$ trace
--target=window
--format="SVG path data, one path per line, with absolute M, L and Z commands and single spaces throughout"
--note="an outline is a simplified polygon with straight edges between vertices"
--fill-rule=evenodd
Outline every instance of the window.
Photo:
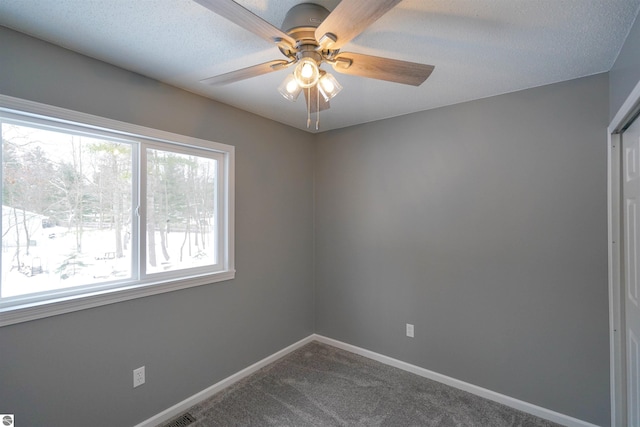
M 0 129 L 2 137 L 2 214 L 1 221 L 2 241 L 0 277 L 0 326 L 50 315 L 233 278 L 233 178 L 234 154 L 233 147 L 0 96 Z

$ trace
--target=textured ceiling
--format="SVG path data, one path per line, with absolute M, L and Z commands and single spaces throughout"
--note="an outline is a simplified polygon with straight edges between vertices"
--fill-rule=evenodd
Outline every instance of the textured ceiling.
M 404 0 L 341 50 L 435 65 L 435 71 L 420 88 L 334 73 L 345 89 L 331 102 L 331 109 L 321 112 L 320 131 L 328 130 L 595 74 L 610 70 L 638 13 L 640 0 Z M 302 96 L 295 104 L 281 97 L 275 89 L 291 70 L 283 70 L 224 86 L 212 87 L 199 83 L 202 79 L 271 60 L 284 58 L 275 46 L 190 0 L 1 0 L 0 5 L 0 24 L 92 57 L 295 127 L 306 129 L 306 110 Z M 304 1 L 288 0 L 242 0 L 237 2 L 278 28 L 290 7 Z M 339 0 L 314 0 L 331 11 Z

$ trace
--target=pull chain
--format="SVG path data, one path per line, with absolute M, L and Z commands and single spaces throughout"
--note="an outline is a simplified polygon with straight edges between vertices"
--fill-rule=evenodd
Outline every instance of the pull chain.
M 316 118 L 316 131 L 319 130 L 320 114 L 320 104 L 319 97 L 320 99 L 319 87 L 320 86 L 316 85 L 316 99 L 317 103 Z
M 307 88 L 308 93 L 307 94 L 307 128 L 310 128 L 311 121 L 310 102 L 311 104 L 310 92 L 310 88 Z

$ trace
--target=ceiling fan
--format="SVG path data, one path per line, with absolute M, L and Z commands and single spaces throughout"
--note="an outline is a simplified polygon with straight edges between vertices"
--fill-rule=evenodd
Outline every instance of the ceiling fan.
M 305 95 L 307 107 L 307 128 L 311 122 L 311 114 L 330 108 L 329 102 L 342 88 L 333 75 L 320 68 L 323 63 L 330 64 L 336 72 L 416 86 L 421 85 L 433 71 L 434 66 L 380 57 L 339 51 L 342 47 L 400 2 L 402 0 L 342 0 L 332 12 L 321 6 L 313 3 L 303 3 L 293 6 L 287 13 L 281 29 L 277 28 L 234 1 L 230 0 L 194 0 L 199 4 L 276 45 L 287 59 L 275 60 L 204 79 L 202 83 L 213 85 L 227 84 L 279 70 L 295 65 L 294 72 L 288 75 L 278 90 L 286 98 L 294 102 L 302 91 Z M 319 115 L 316 116 L 316 131 L 319 126 Z

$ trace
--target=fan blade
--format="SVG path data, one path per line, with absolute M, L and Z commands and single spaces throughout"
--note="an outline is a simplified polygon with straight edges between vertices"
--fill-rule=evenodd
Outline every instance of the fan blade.
M 265 39 L 292 50 L 297 42 L 290 36 L 232 0 L 194 0 L 198 3 L 219 15 Z
M 320 102 L 319 107 L 320 111 L 326 110 L 330 108 L 330 104 L 329 101 L 325 101 L 324 97 L 319 94 L 318 91 L 317 86 L 307 89 L 302 89 L 305 96 L 305 105 L 309 107 L 309 111 L 312 113 L 316 113 L 318 110 L 318 98 Z
M 265 74 L 288 67 L 291 63 L 284 60 L 275 60 L 272 61 L 245 68 L 201 80 L 201 83 L 212 85 L 223 85 L 250 78 Z
M 339 49 L 363 31 L 370 25 L 398 4 L 402 0 L 342 0 L 330 14 L 318 27 L 315 32 L 316 39 L 324 49 L 329 49 L 334 50 Z
M 340 73 L 382 80 L 415 86 L 419 86 L 429 77 L 435 66 L 367 55 L 354 53 L 341 53 L 336 56 L 333 66 L 334 70 Z

